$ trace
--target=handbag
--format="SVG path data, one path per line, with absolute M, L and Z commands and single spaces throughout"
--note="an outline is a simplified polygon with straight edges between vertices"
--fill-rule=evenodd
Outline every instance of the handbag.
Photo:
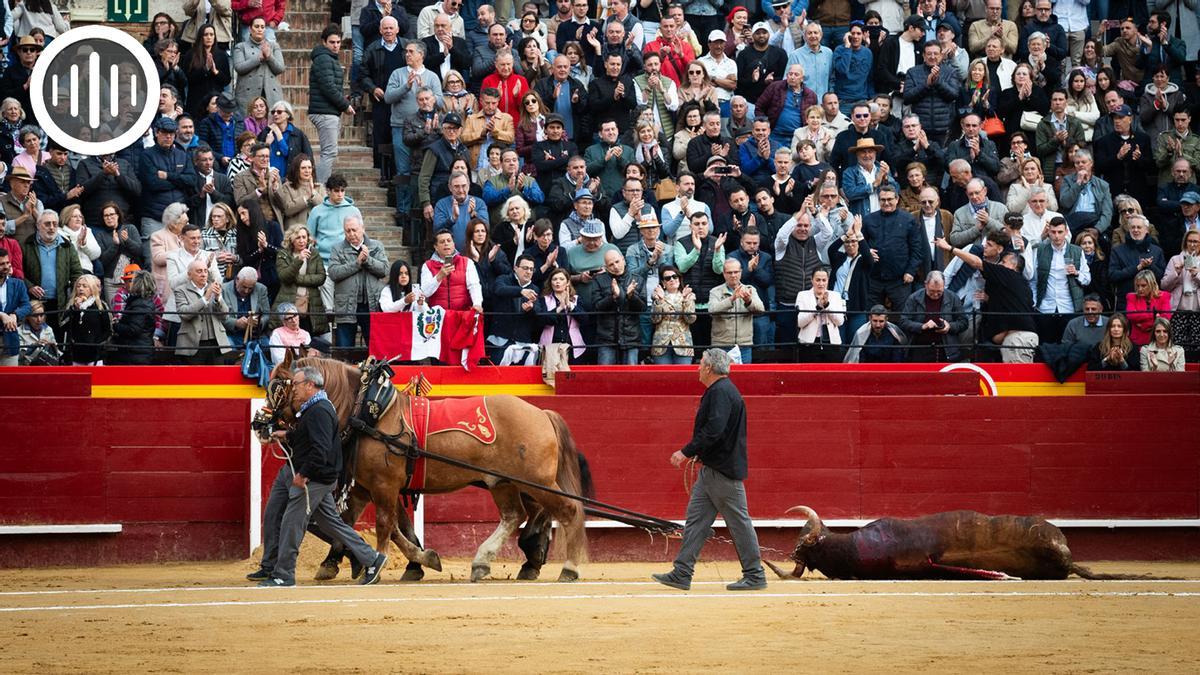
M 1021 113 L 1020 122 L 1020 128 L 1025 131 L 1034 132 L 1037 128 L 1043 118 L 1042 114 L 1032 111 L 1026 111 Z
M 542 374 L 543 380 L 547 385 L 554 386 L 555 382 L 555 372 L 567 372 L 571 370 L 569 362 L 571 351 L 571 345 L 567 343 L 553 343 L 542 346 Z
M 1003 121 L 1000 117 L 993 115 L 985 118 L 981 125 L 981 129 L 990 140 L 1003 135 L 1007 132 Z
M 678 187 L 675 181 L 671 177 L 666 177 L 655 184 L 654 189 L 656 198 L 660 203 L 675 199 L 678 195 Z

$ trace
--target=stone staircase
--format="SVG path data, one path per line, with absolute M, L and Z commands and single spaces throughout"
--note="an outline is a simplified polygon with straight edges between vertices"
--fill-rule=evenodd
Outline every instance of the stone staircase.
M 369 110 L 359 110 L 354 119 L 343 115 L 339 141 L 339 152 L 334 171 L 345 175 L 349 183 L 348 194 L 363 214 L 368 236 L 384 243 L 390 260 L 402 259 L 412 262 L 413 251 L 403 243 L 401 230 L 394 225 L 394 208 L 387 205 L 388 189 L 378 187 L 379 172 L 372 165 L 372 149 L 368 144 Z M 296 115 L 295 123 L 307 134 L 314 148 L 314 153 L 319 155 L 317 131 L 308 119 L 310 55 L 312 48 L 320 43 L 320 34 L 329 21 L 329 0 L 293 0 L 289 5 L 285 18 L 291 28 L 287 33 L 277 33 L 277 41 L 284 52 L 285 72 L 280 78 L 286 100 L 294 107 Z M 350 35 L 346 35 L 340 58 L 346 73 L 348 92 L 351 61 Z

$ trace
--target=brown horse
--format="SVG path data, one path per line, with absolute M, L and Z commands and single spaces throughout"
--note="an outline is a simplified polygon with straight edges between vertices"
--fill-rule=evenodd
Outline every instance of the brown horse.
M 465 433 L 454 432 L 429 435 L 426 449 L 433 453 L 571 494 L 583 495 L 590 490 L 586 473 L 580 469 L 581 457 L 561 416 L 552 411 L 544 411 L 513 396 L 489 396 L 484 398 L 495 432 L 495 440 L 488 445 Z M 472 582 L 490 575 L 490 566 L 502 545 L 527 518 L 531 524 L 556 520 L 560 523 L 561 548 L 566 557 L 559 581 L 578 580 L 578 565 L 587 557 L 583 507 L 580 502 L 531 487 L 522 486 L 479 471 L 465 469 L 431 459 L 426 464 L 423 494 L 446 494 L 472 485 L 488 488 L 502 517 L 498 527 L 480 546 L 472 564 Z M 422 548 L 398 533 L 401 522 L 400 493 L 407 481 L 406 462 L 384 443 L 367 434 L 359 434 L 354 475 L 356 490 L 352 490 L 345 519 L 353 524 L 369 500 L 376 506 L 377 549 L 384 554 L 393 541 L 409 560 L 440 571 L 440 559 L 434 551 Z M 325 376 L 325 391 L 338 412 L 340 426 L 345 429 L 353 412 L 362 374 L 360 368 L 330 359 L 311 358 L 294 361 L 287 359 L 273 371 L 271 392 L 287 386 L 294 368 L 314 366 Z M 401 414 L 409 406 L 407 395 L 397 392 L 394 402 L 375 426 L 384 435 L 416 440 Z M 287 397 L 268 394 L 268 402 L 286 422 L 295 419 Z M 536 569 L 530 575 L 524 566 L 521 578 L 536 578 Z M 532 553 L 523 537 L 522 550 Z

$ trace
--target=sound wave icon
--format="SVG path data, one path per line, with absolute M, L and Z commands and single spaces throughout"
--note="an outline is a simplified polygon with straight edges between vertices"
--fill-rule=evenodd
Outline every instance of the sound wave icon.
M 99 129 L 101 125 L 100 115 L 102 111 L 101 98 L 101 59 L 98 53 L 93 52 L 89 57 L 88 68 L 88 125 L 93 129 Z M 69 87 L 67 91 L 71 117 L 79 116 L 79 80 L 80 68 L 78 64 L 71 64 L 69 71 Z M 110 86 L 109 104 L 110 108 L 109 114 L 114 118 L 120 116 L 119 75 L 119 66 L 113 63 L 110 67 L 110 75 L 107 80 Z M 129 80 L 129 98 L 126 103 L 131 107 L 137 107 L 138 89 L 138 78 L 136 73 L 131 73 Z M 61 92 L 58 74 L 51 74 L 51 106 L 58 107 Z
M 147 50 L 130 34 L 108 26 L 87 26 L 67 31 L 49 44 L 35 64 L 30 79 L 30 99 L 36 119 L 50 137 L 68 150 L 87 155 L 113 154 L 139 141 L 146 132 L 156 115 L 160 82 L 156 67 Z

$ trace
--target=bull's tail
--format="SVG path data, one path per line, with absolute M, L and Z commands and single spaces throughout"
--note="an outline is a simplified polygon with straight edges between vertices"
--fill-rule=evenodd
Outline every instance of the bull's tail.
M 1073 562 L 1069 568 L 1069 572 L 1088 580 L 1181 580 L 1181 578 L 1175 577 L 1167 577 L 1148 574 L 1122 574 L 1100 573 L 1094 572 L 1088 568 Z

